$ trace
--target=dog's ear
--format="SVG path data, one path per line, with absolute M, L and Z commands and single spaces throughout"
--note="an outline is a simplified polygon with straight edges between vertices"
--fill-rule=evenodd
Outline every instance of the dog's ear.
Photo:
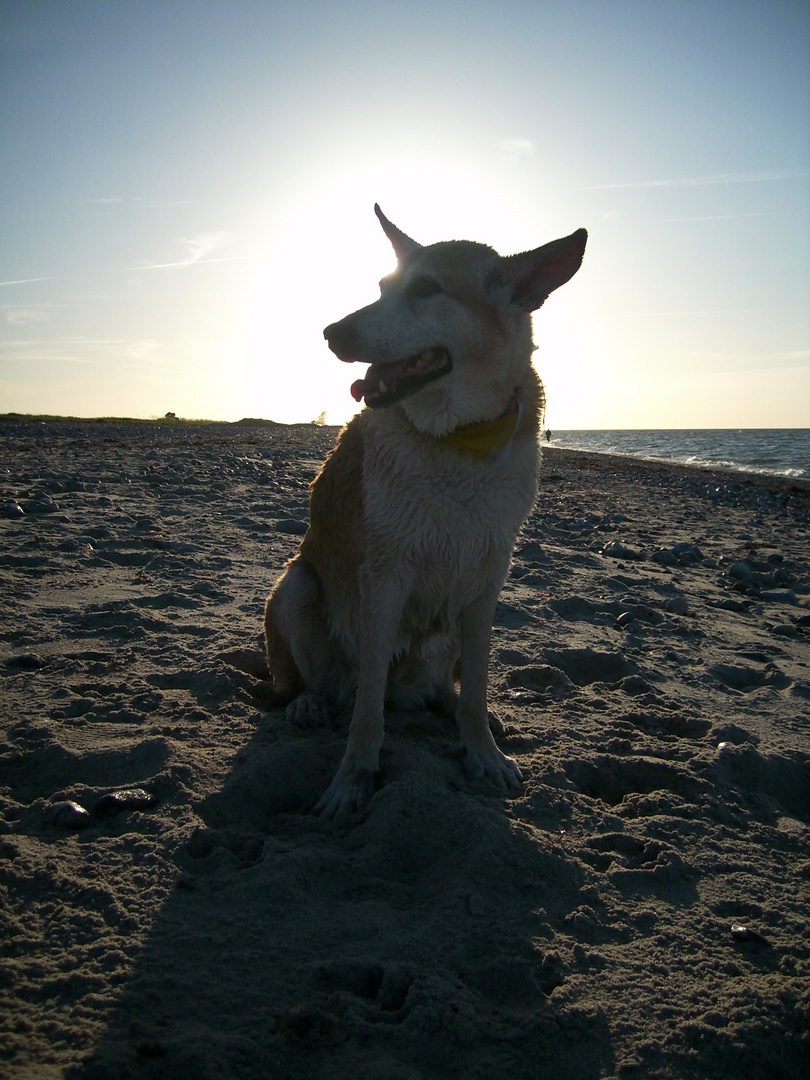
M 530 312 L 539 308 L 551 292 L 563 285 L 576 273 L 581 264 L 587 240 L 587 231 L 583 227 L 567 237 L 553 241 L 535 250 L 502 258 L 498 276 L 500 284 L 511 292 L 511 302 Z
M 386 235 L 391 243 L 398 261 L 400 261 L 409 254 L 419 250 L 421 246 L 405 234 L 386 218 L 379 206 L 375 203 L 374 210 Z

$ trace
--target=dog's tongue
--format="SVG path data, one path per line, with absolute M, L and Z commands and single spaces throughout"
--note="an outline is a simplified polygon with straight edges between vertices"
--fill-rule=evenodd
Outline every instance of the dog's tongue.
M 438 375 L 449 369 L 449 357 L 445 350 L 436 347 L 424 350 L 420 354 L 398 361 L 376 366 L 372 364 L 366 370 L 365 377 L 354 382 L 351 387 L 352 398 L 358 402 L 365 400 L 367 405 L 374 407 L 393 403 Z
M 351 392 L 352 396 L 357 403 L 363 400 L 365 389 L 365 382 L 362 378 L 354 382 L 351 387 Z
M 378 390 L 380 381 L 380 375 L 373 365 L 370 365 L 367 370 L 364 379 L 356 380 L 351 387 L 351 393 L 355 401 L 361 402 L 368 393 L 372 393 Z

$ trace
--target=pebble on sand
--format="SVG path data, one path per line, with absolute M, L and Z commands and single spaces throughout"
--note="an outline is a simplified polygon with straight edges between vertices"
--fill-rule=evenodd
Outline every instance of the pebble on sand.
M 92 820 L 91 816 L 86 809 L 76 802 L 71 800 L 64 800 L 49 807 L 48 814 L 51 824 L 60 828 L 81 829 L 91 824 Z
M 143 811 L 151 809 L 157 804 L 157 798 L 143 789 L 137 788 L 110 793 L 101 797 L 94 807 L 94 816 L 100 820 L 107 819 L 127 810 L 138 810 Z
M 630 548 L 617 540 L 613 540 L 606 543 L 602 549 L 603 556 L 619 559 L 635 560 L 641 557 L 638 551 Z
M 757 932 L 746 926 L 737 924 L 733 924 L 730 929 L 731 937 L 736 941 L 743 942 L 760 941 L 760 936 Z

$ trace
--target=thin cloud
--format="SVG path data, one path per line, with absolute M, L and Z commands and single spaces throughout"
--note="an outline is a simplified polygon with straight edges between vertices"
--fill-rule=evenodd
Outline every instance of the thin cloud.
M 789 369 L 810 367 L 810 350 L 779 350 L 771 352 L 736 352 L 702 351 L 679 352 L 673 355 L 678 361 L 693 364 L 698 364 L 707 368 L 734 371 Z
M 55 280 L 62 275 L 50 275 L 52 276 L 37 277 L 22 279 L 9 280 L 0 282 L 0 287 L 4 287 L 53 280 Z
M 13 325 L 23 326 L 51 321 L 54 316 L 54 309 L 57 305 L 44 303 L 42 304 L 16 305 L 2 305 L 2 313 L 4 321 Z
M 676 223 L 698 221 L 708 221 L 731 220 L 746 218 L 762 217 L 766 214 L 759 212 L 753 212 L 751 213 L 711 215 L 705 215 L 635 220 L 624 221 L 623 224 L 632 225 L 646 225 L 662 223 Z
M 533 152 L 534 148 L 533 144 L 530 140 L 523 138 L 506 138 L 501 141 L 501 149 L 509 153 L 525 155 Z
M 234 235 L 229 232 L 221 231 L 199 234 L 193 238 L 182 241 L 189 248 L 189 262 L 195 262 L 200 261 L 206 256 L 231 241 Z
M 223 231 L 196 234 L 196 236 L 179 241 L 187 248 L 187 254 L 185 258 L 169 262 L 126 268 L 130 271 L 134 271 L 183 268 L 203 263 L 233 261 L 247 257 L 244 256 L 218 256 L 214 258 L 206 257 L 215 251 L 233 241 L 234 237 L 232 233 Z
M 504 161 L 515 163 L 524 159 L 534 153 L 534 145 L 530 140 L 523 138 L 516 138 L 505 138 L 500 141 L 498 157 Z
M 140 196 L 123 197 L 117 196 L 79 197 L 67 197 L 62 200 L 67 204 L 75 204 L 96 206 L 101 205 L 130 205 L 160 208 L 174 206 L 184 206 L 191 205 L 200 200 L 176 199 L 161 199 L 147 198 Z
M 588 186 L 580 190 L 606 190 L 656 188 L 689 187 L 775 181 L 804 178 L 810 175 L 807 170 L 767 170 L 758 172 L 723 174 L 716 174 L 707 176 L 636 181 Z
M 104 338 L 98 339 L 80 336 L 70 336 L 61 338 L 33 340 L 11 340 L 0 345 L 0 352 L 8 362 L 45 363 L 61 363 L 109 367 L 110 362 L 114 361 L 118 367 L 153 370 L 160 363 L 164 345 L 154 339 Z
M 737 315 L 758 313 L 759 309 L 696 309 L 692 310 L 660 311 L 615 313 L 612 317 L 617 318 L 658 317 L 681 316 L 712 315 Z
M 737 354 L 739 358 L 747 361 L 764 363 L 787 367 L 805 367 L 810 366 L 810 350 L 784 350 L 765 353 Z M 714 354 L 694 354 L 698 356 L 704 355 L 717 358 L 727 358 L 732 354 L 716 353 Z
M 127 272 L 176 268 L 181 268 L 205 264 L 247 260 L 255 257 L 253 256 L 232 256 L 228 257 L 219 257 L 207 259 L 192 260 L 192 261 L 187 260 L 167 263 L 125 268 Z

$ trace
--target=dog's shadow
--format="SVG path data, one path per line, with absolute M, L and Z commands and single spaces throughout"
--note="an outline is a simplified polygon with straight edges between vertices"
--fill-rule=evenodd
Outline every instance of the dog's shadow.
M 344 823 L 326 821 L 310 812 L 343 755 L 347 718 L 301 733 L 278 712 L 259 714 L 252 739 L 238 751 L 222 788 L 193 808 L 199 825 L 177 854 L 178 885 L 156 918 L 122 994 L 117 1014 L 92 1060 L 71 1075 L 87 1080 L 116 1075 L 207 1077 L 217 1075 L 352 1078 L 362 1075 L 440 1077 L 474 1074 L 485 1054 L 490 1076 L 534 1077 L 538 1056 L 572 1079 L 594 1080 L 612 1067 L 611 1039 L 603 1016 L 575 1017 L 579 1049 L 573 1070 L 565 1004 L 551 997 L 568 973 L 548 943 L 567 913 L 579 905 L 583 870 L 512 822 L 504 798 L 470 791 L 456 753 L 453 722 L 427 711 L 389 715 L 381 784 L 364 812 Z M 261 670 L 255 656 L 229 656 L 238 687 Z

